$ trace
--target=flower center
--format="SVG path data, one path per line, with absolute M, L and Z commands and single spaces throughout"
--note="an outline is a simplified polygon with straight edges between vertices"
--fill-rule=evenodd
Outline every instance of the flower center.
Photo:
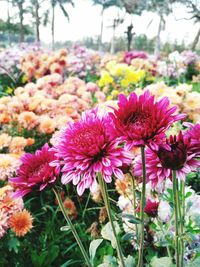
M 148 114 L 136 112 L 137 113 L 130 113 L 127 117 L 124 122 L 126 125 L 131 124 L 133 128 L 134 127 L 138 127 L 136 128 L 140 127 L 144 128 L 147 123 L 149 123 L 150 119 L 150 115 Z

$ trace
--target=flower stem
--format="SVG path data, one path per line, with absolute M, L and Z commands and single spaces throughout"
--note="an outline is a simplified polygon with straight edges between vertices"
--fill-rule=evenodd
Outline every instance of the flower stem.
M 175 247 L 176 263 L 176 267 L 180 267 L 179 262 L 179 240 L 178 235 L 179 233 L 178 229 L 179 231 L 178 214 L 178 199 L 177 188 L 177 184 L 176 171 L 175 170 L 171 171 L 173 172 L 173 188 L 174 204 L 175 220 Z
M 182 196 L 181 203 L 181 212 L 180 225 L 181 223 L 180 228 L 180 236 L 181 234 L 180 245 L 181 250 L 180 257 L 180 266 L 183 266 L 184 264 L 184 242 L 183 238 L 184 230 L 185 208 L 185 185 L 184 181 L 181 181 L 180 184 L 181 198 Z
M 133 175 L 131 174 L 130 173 L 131 177 L 132 184 L 133 196 L 133 203 L 134 217 L 136 217 L 136 192 L 135 179 Z M 139 243 L 138 236 L 138 226 L 139 225 L 135 224 L 136 240 L 137 244 Z
M 113 220 L 113 218 L 110 205 L 107 189 L 106 183 L 105 182 L 101 175 L 99 173 L 98 178 L 98 180 L 101 190 L 103 198 L 106 208 L 108 215 L 109 220 L 111 225 L 112 230 L 116 240 L 117 250 L 118 256 L 121 262 L 121 266 L 124 267 L 125 267 L 124 257 L 122 251 L 120 244 L 115 228 Z
M 55 195 L 59 205 L 61 212 L 62 212 L 65 219 L 68 224 L 69 227 L 74 236 L 75 240 L 76 238 L 77 244 L 78 244 L 84 258 L 87 265 L 87 266 L 92 267 L 93 267 L 92 263 L 91 263 L 88 255 L 86 251 L 78 234 L 66 211 L 59 193 L 58 193 L 56 189 L 53 189 L 53 191 Z
M 146 182 L 146 168 L 145 151 L 145 147 L 141 147 L 142 165 L 143 174 L 142 185 L 142 192 L 140 204 L 140 238 L 139 255 L 138 264 L 137 266 L 139 267 L 143 267 L 143 260 L 144 242 L 144 214 L 145 200 Z

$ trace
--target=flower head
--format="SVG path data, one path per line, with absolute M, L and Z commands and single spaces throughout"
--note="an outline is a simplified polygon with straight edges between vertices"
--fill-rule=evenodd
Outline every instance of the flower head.
M 163 98 L 158 102 L 154 102 L 154 96 L 150 95 L 149 91 L 147 91 L 142 95 L 138 97 L 135 93 L 131 93 L 128 99 L 123 94 L 119 95 L 118 109 L 114 109 L 114 113 L 110 114 L 113 119 L 118 136 L 120 136 L 127 143 L 126 146 L 130 149 L 134 146 L 144 146 L 145 144 L 149 144 L 153 145 L 154 142 L 158 142 L 165 137 L 165 131 L 170 127 L 172 123 L 185 117 L 183 114 L 179 115 L 174 115 L 175 110 L 176 112 L 176 107 L 169 108 L 169 101 L 167 97 Z
M 9 220 L 9 224 L 10 228 L 14 231 L 17 236 L 23 236 L 29 232 L 32 227 L 32 223 L 33 219 L 31 215 L 28 211 L 24 209 L 24 210 L 13 214 L 10 218 Z
M 196 153 L 196 154 L 200 155 L 200 124 L 198 124 L 194 125 L 190 124 L 190 128 L 186 133 L 186 134 L 190 140 L 190 150 L 192 153 Z
M 48 144 L 45 144 L 42 148 L 41 150 L 37 150 L 34 154 L 27 153 L 22 156 L 21 159 L 21 164 L 17 171 L 17 177 L 13 178 L 10 178 L 10 180 L 15 186 L 17 191 L 16 191 L 15 195 L 18 196 L 23 196 L 28 193 L 34 188 L 39 188 L 40 191 L 44 189 L 48 184 L 52 184 L 56 180 L 57 176 L 59 173 L 59 168 L 52 167 L 48 164 L 52 161 L 56 159 L 55 154 L 52 150 L 51 152 Z
M 60 139 L 55 148 L 57 157 L 61 159 L 61 164 L 63 164 L 62 170 L 63 174 L 61 179 L 62 183 L 66 184 L 73 180 L 73 185 L 77 185 L 77 190 L 79 195 L 82 195 L 86 188 L 94 189 L 96 185 L 96 177 L 97 173 L 102 173 L 104 180 L 108 183 L 110 182 L 113 174 L 119 179 L 123 179 L 124 176 L 121 167 L 125 164 L 130 164 L 131 162 L 132 155 L 123 148 L 118 146 L 119 141 L 111 139 L 109 128 L 112 127 L 111 121 L 108 116 L 98 116 L 97 109 L 84 113 L 80 121 L 69 124 L 69 126 L 63 130 Z M 60 162 L 56 161 L 51 163 L 51 166 L 56 166 L 60 164 Z
M 158 210 L 159 202 L 155 201 L 150 200 L 152 199 L 147 199 L 146 204 L 144 208 L 144 212 L 148 215 L 152 217 L 156 217 L 157 216 Z M 140 205 L 137 209 L 138 213 L 140 210 Z
M 192 171 L 196 170 L 196 168 L 200 166 L 200 161 L 197 160 L 199 154 L 192 153 L 191 148 L 190 141 L 187 135 L 183 135 L 181 131 L 177 136 L 172 137 L 172 136 L 168 139 L 161 145 L 159 145 L 158 149 L 153 151 L 149 148 L 146 149 L 146 164 L 147 182 L 151 182 L 152 187 L 157 187 L 161 186 L 163 181 L 167 178 L 172 178 L 172 171 L 175 170 L 177 178 L 184 180 L 187 174 Z M 138 156 L 135 161 L 134 172 L 136 176 L 142 176 L 142 163 L 141 158 L 142 157 Z

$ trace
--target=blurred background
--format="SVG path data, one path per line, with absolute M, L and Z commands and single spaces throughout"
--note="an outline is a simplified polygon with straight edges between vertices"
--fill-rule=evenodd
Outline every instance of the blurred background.
M 200 0 L 134 0 L 0 0 L 0 47 L 12 46 L 17 43 L 21 43 L 25 42 L 32 43 L 39 42 L 46 47 L 55 49 L 63 47 L 70 46 L 74 43 L 78 43 L 92 49 L 102 51 L 107 51 L 113 53 L 123 50 L 143 50 L 150 53 L 159 54 L 161 50 L 164 53 L 169 53 L 175 50 L 181 51 L 188 49 L 199 51 L 200 47 L 199 37 L 200 37 Z

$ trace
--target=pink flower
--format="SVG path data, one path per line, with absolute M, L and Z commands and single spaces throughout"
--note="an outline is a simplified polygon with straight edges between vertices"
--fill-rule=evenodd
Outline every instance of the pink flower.
M 196 124 L 196 125 L 189 124 L 188 126 L 192 127 L 186 132 L 186 134 L 190 140 L 190 150 L 192 153 L 196 153 L 196 154 L 200 155 L 200 124 Z
M 48 185 L 54 183 L 59 173 L 59 168 L 52 167 L 48 164 L 52 161 L 56 159 L 54 151 L 50 151 L 48 144 L 45 144 L 41 150 L 36 150 L 35 154 L 25 153 L 21 158 L 21 164 L 17 171 L 17 177 L 8 179 L 15 185 L 16 191 L 13 196 L 23 196 L 30 192 L 34 188 L 39 188 L 40 191 L 44 189 Z
M 191 152 L 190 140 L 189 140 L 187 135 L 182 135 L 181 131 L 178 136 L 170 136 L 170 138 L 165 140 L 166 142 L 159 146 L 158 150 L 153 151 L 149 148 L 146 149 L 146 164 L 147 182 L 151 182 L 152 187 L 154 188 L 157 186 L 159 187 L 166 178 L 172 178 L 172 171 L 176 169 L 177 178 L 184 180 L 187 174 L 195 170 L 200 166 L 200 161 L 197 160 L 198 154 L 192 153 Z M 141 158 L 142 157 L 138 156 L 135 161 L 134 174 L 137 176 L 142 176 L 142 163 Z
M 77 185 L 77 192 L 81 196 L 86 188 L 94 189 L 96 185 L 96 177 L 98 173 L 102 173 L 104 180 L 108 183 L 110 183 L 113 175 L 122 180 L 124 176 L 121 168 L 125 165 L 130 165 L 132 157 L 132 154 L 123 148 L 118 146 L 119 142 L 120 141 L 111 139 L 109 128 L 112 127 L 110 118 L 107 115 L 103 117 L 98 116 L 97 109 L 84 113 L 80 121 L 70 124 L 63 132 L 58 143 L 55 148 L 57 157 L 61 159 L 61 163 L 63 166 L 62 170 L 63 174 L 61 180 L 64 185 L 72 181 L 74 185 Z M 51 163 L 51 166 L 59 166 L 60 162 L 58 160 Z
M 163 98 L 158 102 L 154 102 L 154 96 L 150 95 L 149 91 L 146 91 L 144 94 L 138 97 L 135 93 L 131 93 L 128 99 L 123 94 L 119 95 L 118 109 L 114 109 L 114 113 L 110 114 L 113 120 L 118 136 L 122 138 L 126 142 L 126 146 L 129 150 L 134 146 L 154 145 L 155 143 L 159 143 L 165 136 L 165 132 L 172 124 L 172 123 L 185 117 L 183 114 L 179 115 L 174 115 L 175 110 L 176 112 L 176 107 L 169 108 L 169 101 L 167 97 Z

